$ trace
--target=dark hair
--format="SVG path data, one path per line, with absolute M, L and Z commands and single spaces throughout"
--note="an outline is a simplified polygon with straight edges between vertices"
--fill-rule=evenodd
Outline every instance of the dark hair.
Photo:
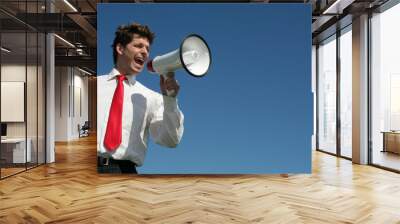
M 136 23 L 131 23 L 133 24 L 126 25 L 122 25 L 118 27 L 116 33 L 115 31 L 115 36 L 112 47 L 113 49 L 113 56 L 114 64 L 118 63 L 117 62 L 117 55 L 116 47 L 118 43 L 125 47 L 128 44 L 133 40 L 134 34 L 138 34 L 141 37 L 147 38 L 150 44 L 152 44 L 154 37 L 155 39 L 155 35 L 154 33 L 150 31 L 149 27 L 147 25 L 143 25 Z

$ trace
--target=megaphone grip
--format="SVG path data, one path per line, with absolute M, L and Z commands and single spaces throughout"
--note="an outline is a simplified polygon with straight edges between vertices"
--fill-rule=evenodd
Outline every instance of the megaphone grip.
M 167 96 L 174 96 L 176 94 L 175 91 L 176 90 L 170 90 L 166 89 L 166 92 Z M 164 78 L 164 82 L 168 79 L 168 75 L 166 74 L 162 74 L 163 78 Z
M 173 90 L 166 90 L 167 94 L 167 96 L 173 96 L 175 93 L 175 91 Z

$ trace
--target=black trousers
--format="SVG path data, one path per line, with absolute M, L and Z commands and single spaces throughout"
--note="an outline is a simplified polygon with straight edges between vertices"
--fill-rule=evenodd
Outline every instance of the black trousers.
M 137 174 L 136 165 L 136 164 L 131 161 L 127 160 L 115 160 L 111 158 L 108 158 L 98 157 L 97 165 L 97 169 L 98 173 L 114 173 L 118 174 L 119 173 L 121 174 L 126 173 Z

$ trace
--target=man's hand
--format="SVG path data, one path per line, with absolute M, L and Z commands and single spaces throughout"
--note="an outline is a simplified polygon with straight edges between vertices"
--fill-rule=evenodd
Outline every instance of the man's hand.
M 160 86 L 162 94 L 168 96 L 167 94 L 167 90 L 170 91 L 172 91 L 171 97 L 176 97 L 179 91 L 180 86 L 179 85 L 177 81 L 174 77 L 174 72 L 170 72 L 166 74 L 167 78 L 166 80 L 163 75 L 160 75 Z

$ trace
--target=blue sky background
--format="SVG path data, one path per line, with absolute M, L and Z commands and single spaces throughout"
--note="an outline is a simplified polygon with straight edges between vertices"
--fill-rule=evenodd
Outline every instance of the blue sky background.
M 163 174 L 183 173 L 202 174 L 230 174 L 303 173 L 311 173 L 312 100 L 311 85 L 311 6 L 303 4 L 254 4 L 98 4 L 98 63 L 97 67 L 99 75 L 108 73 L 113 66 L 111 45 L 118 25 L 136 22 L 149 25 L 156 37 L 151 48 L 151 58 L 178 48 L 185 36 L 192 33 L 198 33 L 207 41 L 212 53 L 212 65 L 207 75 L 200 79 L 190 76 L 182 69 L 175 72 L 181 88 L 178 98 L 180 107 L 185 116 L 185 131 L 181 142 L 177 148 L 173 149 L 164 148 L 153 143 L 149 144 L 148 152 L 143 166 L 138 169 L 140 173 Z M 138 80 L 151 89 L 159 91 L 159 77 L 144 71 L 138 76 Z

